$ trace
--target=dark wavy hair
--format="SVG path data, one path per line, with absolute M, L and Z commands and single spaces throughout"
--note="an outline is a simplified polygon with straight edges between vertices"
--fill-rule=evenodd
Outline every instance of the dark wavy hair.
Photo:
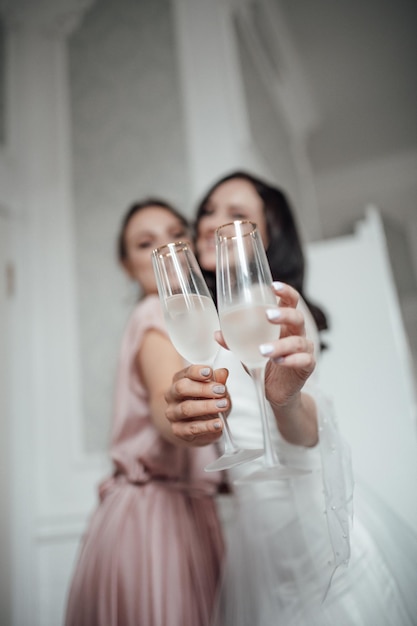
M 119 261 L 122 262 L 126 260 L 127 254 L 125 238 L 126 229 L 133 216 L 143 209 L 155 206 L 165 209 L 178 218 L 185 228 L 190 228 L 189 224 L 185 217 L 172 205 L 162 199 L 151 197 L 149 197 L 132 204 L 128 209 L 122 219 L 119 232 L 117 239 L 117 256 Z
M 304 290 L 305 269 L 306 265 L 305 258 L 293 211 L 285 193 L 280 189 L 271 185 L 247 172 L 238 170 L 228 174 L 212 185 L 198 205 L 195 226 L 197 231 L 199 221 L 205 214 L 207 204 L 212 194 L 220 185 L 231 180 L 240 179 L 249 182 L 255 189 L 263 203 L 269 242 L 266 252 L 274 280 L 285 282 L 294 287 L 303 297 L 314 319 L 319 331 L 327 329 L 328 323 L 326 315 L 319 306 L 306 297 Z M 202 270 L 214 298 L 216 295 L 215 273 Z

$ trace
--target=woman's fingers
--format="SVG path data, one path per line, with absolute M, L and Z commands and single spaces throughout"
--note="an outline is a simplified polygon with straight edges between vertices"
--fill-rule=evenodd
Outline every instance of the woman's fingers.
M 202 383 L 215 381 L 222 384 L 225 384 L 228 376 L 228 370 L 225 368 L 219 368 L 214 371 L 211 367 L 203 365 L 191 365 L 176 373 L 173 378 L 173 383 L 176 383 L 180 381 L 202 382 Z
M 218 413 L 227 413 L 230 409 L 230 399 L 225 385 L 228 375 L 228 370 L 224 368 L 213 370 L 209 367 L 198 365 L 192 365 L 177 373 L 170 388 L 164 396 L 167 403 L 166 416 L 171 423 L 173 432 L 177 437 L 187 441 L 193 441 L 197 439 L 199 444 L 204 445 L 218 439 L 222 432 L 222 424 Z
M 274 308 L 267 309 L 266 314 L 268 319 L 271 323 L 281 325 L 281 336 L 296 335 L 304 336 L 306 334 L 305 327 L 305 320 L 301 311 L 297 309 L 280 307 Z
M 165 399 L 168 404 L 173 403 L 180 402 L 185 399 L 212 398 L 218 399 L 226 394 L 226 389 L 225 385 L 228 374 L 228 370 L 224 368 L 217 369 L 213 372 L 212 368 L 197 366 L 191 366 L 177 373 L 174 377 L 173 382 L 165 395 Z
M 166 410 L 166 417 L 171 421 L 193 420 L 197 418 L 205 418 L 210 419 L 219 412 L 226 412 L 230 407 L 230 402 L 226 392 L 220 393 L 213 392 L 204 389 L 203 394 L 199 394 L 198 398 L 201 398 L 204 393 L 206 393 L 206 399 L 189 398 L 185 398 L 180 401 L 169 403 Z
M 198 399 L 192 398 L 183 400 L 179 402 L 168 403 L 166 411 L 166 417 L 171 423 L 172 431 L 174 435 L 188 442 L 197 441 L 199 445 L 205 445 L 219 439 L 222 433 L 222 423 L 218 413 L 227 413 L 230 408 L 230 400 L 226 392 L 222 396 L 214 391 L 209 389 L 203 389 L 203 393 L 211 395 L 217 395 L 217 398 Z
M 262 355 L 267 357 L 275 361 L 280 361 L 283 357 L 287 357 L 291 355 L 300 354 L 314 355 L 314 345 L 312 341 L 303 336 L 292 335 L 267 344 L 261 344 L 259 348 Z
M 198 443 L 198 445 L 206 445 L 215 442 L 221 437 L 222 431 L 222 425 L 220 419 L 217 417 L 212 419 L 194 420 L 190 422 L 184 421 L 175 421 L 171 422 L 173 434 L 184 441 Z
M 279 297 L 280 301 L 280 305 L 293 308 L 296 308 L 299 300 L 299 293 L 294 288 L 287 284 L 275 281 L 273 283 L 273 287 L 275 294 Z
M 292 336 L 267 344 L 263 344 L 259 347 L 262 355 L 270 359 L 275 364 L 301 372 L 310 373 L 314 370 L 316 362 L 314 352 L 314 343 L 305 337 Z
M 305 337 L 291 336 L 260 346 L 261 353 L 269 359 L 266 366 L 265 379 L 265 386 L 266 396 L 273 406 L 285 406 L 301 391 L 306 381 L 315 369 L 314 343 Z

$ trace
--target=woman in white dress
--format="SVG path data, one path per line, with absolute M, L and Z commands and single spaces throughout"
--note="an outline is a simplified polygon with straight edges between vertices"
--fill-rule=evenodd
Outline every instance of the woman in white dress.
M 274 443 L 281 462 L 287 466 L 310 470 L 305 476 L 272 482 L 240 483 L 234 480 L 255 469 L 259 460 L 228 471 L 233 493 L 228 498 L 224 514 L 228 547 L 222 596 L 219 601 L 217 624 L 228 626 L 331 626 L 409 626 L 417 624 L 417 539 L 410 530 L 372 494 L 355 502 L 352 531 L 352 485 L 349 450 L 339 433 L 331 406 L 318 387 L 316 361 L 320 351 L 319 330 L 326 328 L 326 318 L 319 308 L 308 301 L 303 292 L 304 258 L 290 206 L 281 191 L 246 173 L 236 172 L 216 183 L 205 196 L 197 212 L 196 245 L 199 261 L 215 297 L 215 261 L 214 230 L 222 224 L 238 219 L 249 219 L 259 225 L 274 279 L 284 282 L 276 283 L 276 293 L 280 298 L 280 318 L 269 317 L 270 321 L 281 325 L 281 339 L 259 348 L 267 360 L 265 390 L 274 424 Z M 178 372 L 166 397 L 168 404 L 167 415 L 175 435 L 191 445 L 205 445 L 221 438 L 221 425 L 217 416 L 219 410 L 226 412 L 236 441 L 241 447 L 262 447 L 262 432 L 253 385 L 245 370 L 232 353 L 223 348 L 217 360 L 216 379 L 228 382 L 224 394 L 219 394 L 207 369 L 195 365 Z

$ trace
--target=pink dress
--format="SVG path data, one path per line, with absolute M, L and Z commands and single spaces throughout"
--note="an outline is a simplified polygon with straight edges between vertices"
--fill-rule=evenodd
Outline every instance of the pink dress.
M 210 623 L 216 598 L 223 550 L 223 541 L 214 498 L 221 480 L 220 474 L 204 472 L 203 467 L 218 455 L 214 447 L 190 448 L 175 447 L 160 437 L 150 418 L 147 392 L 139 378 L 135 364 L 135 356 L 146 331 L 153 328 L 166 333 L 158 296 L 149 296 L 135 308 L 126 328 L 121 348 L 116 389 L 111 454 L 115 470 L 113 475 L 99 486 L 100 502 L 90 521 L 83 543 L 69 593 L 65 626 L 205 626 Z

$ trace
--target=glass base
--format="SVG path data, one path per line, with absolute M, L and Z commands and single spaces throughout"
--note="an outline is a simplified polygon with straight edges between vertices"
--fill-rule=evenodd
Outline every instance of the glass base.
M 215 461 L 207 465 L 204 469 L 204 471 L 209 472 L 218 471 L 228 469 L 261 457 L 264 453 L 264 449 L 251 449 L 243 450 L 239 449 L 234 452 L 228 454 L 224 454 Z
M 254 482 L 265 482 L 281 480 L 286 480 L 294 478 L 299 478 L 311 473 L 311 471 L 304 469 L 291 467 L 290 469 L 285 466 L 280 465 L 278 466 L 264 467 L 241 478 L 235 479 L 234 484 L 242 484 Z

